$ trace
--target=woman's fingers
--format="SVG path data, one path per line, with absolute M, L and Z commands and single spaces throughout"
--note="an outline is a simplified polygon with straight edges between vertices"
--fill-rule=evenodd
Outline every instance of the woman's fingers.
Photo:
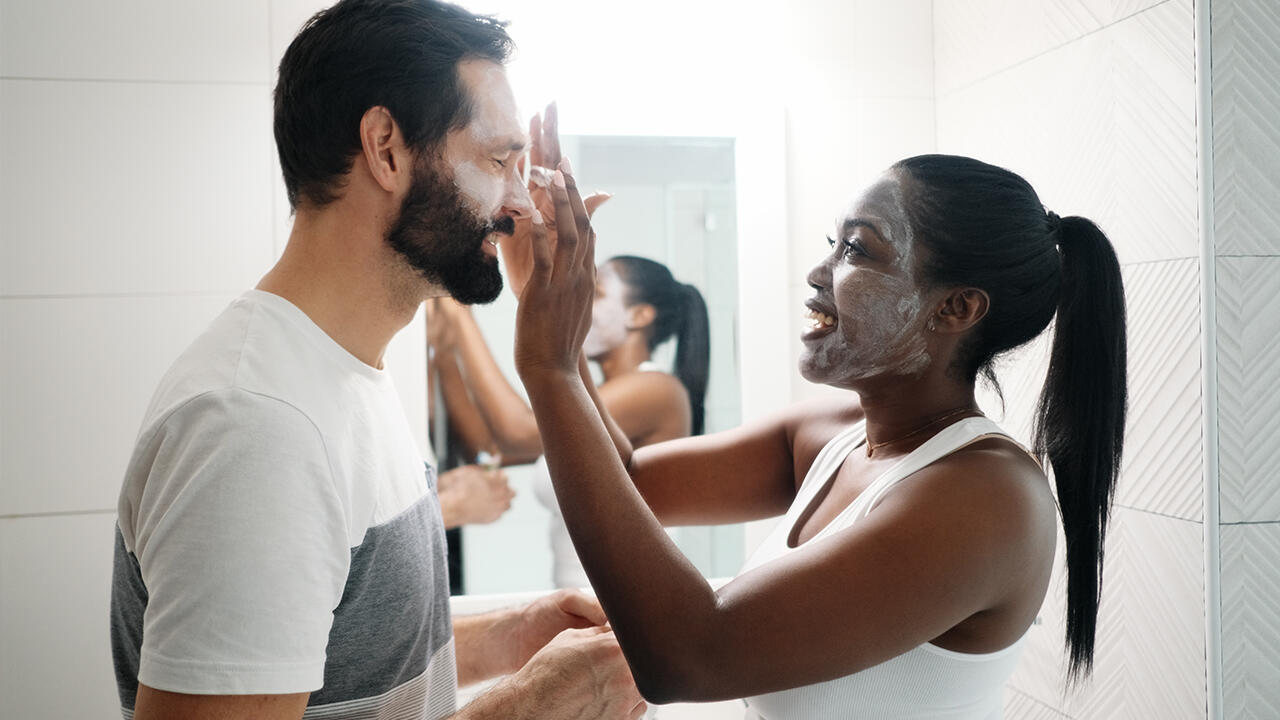
M 558 131 L 558 106 L 553 100 L 545 109 L 542 125 L 542 157 L 545 162 L 544 167 L 557 167 L 561 159 L 561 149 Z
M 579 257 L 577 246 L 581 239 L 578 232 L 574 212 L 571 206 L 566 176 L 562 170 L 557 170 L 553 175 L 551 191 L 555 207 L 555 218 L 557 230 L 557 241 L 555 251 L 555 265 L 557 274 L 570 271 Z
M 531 143 L 529 156 L 531 165 L 537 167 L 544 167 L 542 147 L 542 121 L 540 115 L 536 114 L 531 118 L 529 127 L 530 145 Z
M 590 223 L 590 217 L 577 187 L 576 180 L 572 174 L 572 168 L 568 158 L 562 158 L 560 168 L 565 180 L 569 206 L 572 213 L 573 223 L 578 235 L 578 242 L 575 247 L 574 261 L 581 266 L 587 254 L 592 254 L 592 231 Z
M 599 206 L 603 204 L 613 196 L 610 193 L 596 192 L 584 199 L 584 203 L 588 216 L 593 217 L 596 210 Z
M 549 280 L 552 270 L 552 253 L 547 230 L 540 211 L 534 208 L 532 212 L 532 231 L 531 243 L 533 263 L 533 269 L 525 288 L 535 285 L 545 287 Z

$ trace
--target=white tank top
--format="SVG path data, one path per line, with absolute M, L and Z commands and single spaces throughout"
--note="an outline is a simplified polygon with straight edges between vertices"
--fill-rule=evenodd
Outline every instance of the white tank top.
M 747 698 L 747 717 L 768 720 L 870 719 L 931 720 L 998 720 L 1002 718 L 1003 689 L 1020 656 L 1025 635 L 1010 646 L 992 653 L 974 654 L 955 652 L 927 643 L 873 667 L 829 681 Z M 820 541 L 866 517 L 900 481 L 943 457 L 977 441 L 994 436 L 1010 437 L 987 417 L 971 417 L 948 426 L 882 474 L 828 524 L 801 546 Z M 809 507 L 818 493 L 827 485 L 850 452 L 866 442 L 863 421 L 836 435 L 819 453 L 805 477 L 787 514 L 744 566 L 743 573 L 794 551 L 786 542 L 801 515 Z

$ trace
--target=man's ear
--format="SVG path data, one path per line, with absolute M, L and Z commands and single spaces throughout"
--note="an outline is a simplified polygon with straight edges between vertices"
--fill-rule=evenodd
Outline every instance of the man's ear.
M 637 303 L 627 308 L 628 318 L 628 330 L 636 330 L 643 329 L 650 326 L 656 318 L 656 310 L 653 305 L 646 303 Z
M 388 110 L 380 105 L 368 109 L 362 117 L 359 128 L 363 157 L 373 179 L 381 188 L 390 193 L 406 190 L 412 181 L 412 157 L 404 142 L 400 128 Z
M 967 331 L 980 322 L 989 311 L 990 299 L 986 292 L 978 288 L 969 287 L 952 289 L 943 300 L 929 321 L 930 330 L 943 333 L 958 333 Z

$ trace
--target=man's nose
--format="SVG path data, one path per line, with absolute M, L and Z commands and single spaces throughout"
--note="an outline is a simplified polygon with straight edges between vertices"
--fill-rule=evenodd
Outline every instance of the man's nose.
M 528 218 L 532 215 L 533 204 L 527 188 L 518 174 L 513 174 L 507 181 L 502 207 L 502 213 L 518 219 Z

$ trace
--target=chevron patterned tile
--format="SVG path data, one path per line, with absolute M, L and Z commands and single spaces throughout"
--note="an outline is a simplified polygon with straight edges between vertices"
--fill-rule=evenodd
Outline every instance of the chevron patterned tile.
M 1061 214 L 1083 214 L 1095 220 L 1111 236 L 1123 263 L 1197 257 L 1197 190 L 1192 12 L 1189 0 L 1168 0 L 1153 8 L 962 89 L 937 97 L 938 151 L 972 155 L 1022 173 L 1036 188 L 1045 204 Z
M 1070 716 L 1062 713 L 1027 695 L 1016 690 L 1010 689 L 1006 691 L 1004 708 L 1004 720 L 1071 720 Z
M 1108 541 L 1102 605 L 1100 609 L 1094 672 L 1090 680 L 1069 692 L 1064 686 L 1064 652 L 1062 642 L 1065 587 L 1061 545 L 1054 577 L 1041 613 L 1041 622 L 1032 628 L 1020 663 L 1009 683 L 1010 689 L 1042 707 L 1076 718 L 1130 720 L 1134 718 L 1189 719 L 1204 717 L 1204 650 L 1202 528 L 1201 524 L 1117 507 Z
M 1221 517 L 1224 523 L 1280 521 L 1280 444 L 1280 257 L 1256 258 L 1223 258 L 1217 261 L 1218 307 L 1218 362 Z
M 1196 523 L 1121 508 L 1116 515 L 1117 543 L 1109 544 L 1103 596 L 1119 599 L 1119 623 L 1114 626 L 1101 625 L 1100 644 L 1108 653 L 1100 660 L 1091 692 L 1082 693 L 1067 706 L 1070 713 L 1080 718 L 1158 718 L 1162 720 L 1197 719 L 1205 716 L 1203 525 Z
M 1198 260 L 1177 260 L 1129 266 L 1124 269 L 1128 308 L 1129 406 L 1124 460 L 1116 497 L 1117 504 L 1199 522 L 1203 516 L 1200 317 Z
M 1275 650 L 1280 644 L 1280 612 L 1276 609 L 1280 593 L 1280 523 L 1224 525 L 1221 532 L 1222 581 L 1222 632 L 1224 687 L 1224 717 L 1231 719 L 1280 718 L 1280 657 Z
M 1101 24 L 1089 9 L 1077 0 L 934 0 L 935 86 L 939 96 L 1010 67 L 1053 48 L 1061 46 L 1099 28 Z
M 1151 7 L 1158 5 L 1167 0 L 1082 0 L 1083 3 L 1095 17 L 1105 26 L 1127 18 Z
M 1280 4 L 1272 0 L 1214 0 L 1212 7 L 1212 43 L 1215 223 L 1217 253 L 1224 255 L 1280 255 L 1280 181 L 1273 169 L 1280 166 L 1280 134 L 1275 119 L 1280 116 L 1280 86 L 1275 79 L 1280 63 Z
M 1103 34 L 1109 41 L 1115 68 L 1109 79 L 1114 83 L 1116 151 L 1113 191 L 1117 199 L 1112 216 L 1104 218 L 1106 231 L 1122 240 L 1123 259 L 1130 261 L 1199 256 L 1198 223 L 1198 185 L 1194 48 L 1194 14 L 1191 0 L 1170 0 L 1108 28 Z

